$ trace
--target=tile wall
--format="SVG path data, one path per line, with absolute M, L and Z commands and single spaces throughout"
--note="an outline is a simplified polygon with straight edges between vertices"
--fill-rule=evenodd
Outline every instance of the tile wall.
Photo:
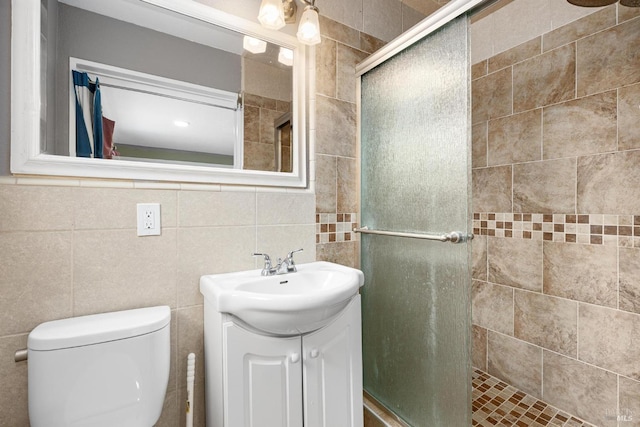
M 292 249 L 303 247 L 305 251 L 296 255 L 299 262 L 315 261 L 315 196 L 311 193 L 273 193 L 227 187 L 189 186 L 173 189 L 117 188 L 89 188 L 84 180 L 75 186 L 16 185 L 11 178 L 0 179 L 0 328 L 0 426 L 28 427 L 26 363 L 13 363 L 13 352 L 26 346 L 27 333 L 41 322 L 80 315 L 158 305 L 169 305 L 172 310 L 171 376 L 160 426 L 184 425 L 186 355 L 193 351 L 197 358 L 196 391 L 196 425 L 204 427 L 203 328 L 203 299 L 199 292 L 199 276 L 206 274 L 261 268 L 261 261 L 250 256 L 253 251 L 264 251 L 279 257 Z M 157 202 L 161 204 L 162 236 L 136 237 L 136 202 Z
M 473 242 L 473 364 L 477 367 L 561 409 L 598 426 L 617 426 L 616 416 L 640 413 L 640 237 L 640 10 L 613 5 L 476 63 L 472 68 L 473 136 L 473 231 L 478 237 Z

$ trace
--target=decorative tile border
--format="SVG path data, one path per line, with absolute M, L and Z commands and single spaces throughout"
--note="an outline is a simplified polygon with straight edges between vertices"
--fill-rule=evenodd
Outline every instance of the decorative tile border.
M 616 245 L 623 247 L 640 247 L 640 215 L 565 214 L 494 213 L 474 213 L 473 220 L 473 234 L 510 238 L 517 238 L 570 243 Z
M 316 215 L 316 243 L 325 243 L 342 242 L 355 241 L 355 234 L 352 230 L 357 226 L 357 213 L 347 213 L 333 214 L 321 213 Z

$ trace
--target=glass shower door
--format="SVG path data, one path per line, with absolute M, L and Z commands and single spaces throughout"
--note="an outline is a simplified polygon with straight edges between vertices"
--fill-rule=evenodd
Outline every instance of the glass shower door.
M 361 76 L 361 225 L 373 230 L 415 233 L 446 233 L 456 230 L 466 237 L 470 227 L 470 69 L 467 17 L 463 15 Z M 470 310 L 470 242 L 453 243 L 362 233 L 362 268 L 365 274 L 363 293 L 363 357 L 365 390 L 412 426 L 455 427 L 471 425 Z

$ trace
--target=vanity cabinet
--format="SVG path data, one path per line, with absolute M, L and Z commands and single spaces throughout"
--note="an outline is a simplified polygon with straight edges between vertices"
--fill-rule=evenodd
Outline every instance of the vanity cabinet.
M 319 330 L 299 336 L 288 337 L 266 336 L 250 330 L 231 316 L 219 313 L 207 312 L 205 303 L 205 322 L 218 315 L 220 323 L 220 342 L 216 344 L 205 338 L 205 353 L 207 376 L 207 427 L 319 427 L 323 426 L 342 427 L 363 427 L 362 386 L 361 327 L 360 295 L 356 295 L 342 312 L 331 322 Z M 218 359 L 210 358 L 210 352 L 216 352 Z

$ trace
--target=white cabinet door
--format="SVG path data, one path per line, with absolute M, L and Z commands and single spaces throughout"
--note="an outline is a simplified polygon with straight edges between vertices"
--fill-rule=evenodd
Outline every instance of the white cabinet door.
M 226 366 L 224 367 L 225 401 L 224 425 L 231 427 L 299 427 L 303 426 L 302 415 L 302 394 L 301 337 L 283 338 L 268 337 L 249 332 L 230 322 L 223 324 L 224 358 Z
M 305 403 L 305 427 L 363 427 L 361 333 L 361 319 L 360 298 L 358 294 L 350 303 L 343 313 L 327 327 L 303 337 L 303 347 L 304 363 L 303 367 Z

